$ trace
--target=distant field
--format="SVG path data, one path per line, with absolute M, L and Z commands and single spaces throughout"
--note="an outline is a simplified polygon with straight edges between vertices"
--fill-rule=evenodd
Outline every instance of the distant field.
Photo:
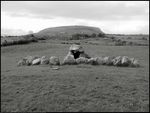
M 74 40 L 70 41 L 52 40 L 44 40 L 37 43 L 32 43 L 25 45 L 18 45 L 1 47 L 1 112 L 10 112 L 14 111 L 23 112 L 37 112 L 41 111 L 46 112 L 63 112 L 67 111 L 74 112 L 90 111 L 109 112 L 133 111 L 138 112 L 149 111 L 149 46 L 116 46 L 112 45 L 110 46 L 106 45 L 111 42 L 106 39 L 88 39 L 84 40 Z M 61 66 L 59 70 L 53 70 L 48 66 L 27 66 L 17 67 L 17 61 L 22 58 L 28 55 L 37 55 L 50 57 L 51 56 L 57 56 L 60 58 L 61 62 L 68 52 L 71 43 L 80 43 L 88 54 L 93 57 L 100 56 L 122 56 L 124 55 L 137 58 L 140 62 L 141 67 L 137 68 L 124 67 L 104 66 L 78 65 Z
M 130 35 L 116 34 L 106 34 L 106 38 L 107 37 L 111 39 L 113 40 L 111 41 L 117 42 L 117 40 L 121 40 L 117 43 L 120 43 L 117 45 L 132 45 L 135 46 L 133 45 L 138 46 L 149 46 L 149 35 L 139 35 L 141 34 L 137 35 L 136 34 L 134 35 Z M 124 42 L 125 42 L 125 44 L 121 44 Z
M 104 45 L 121 46 L 149 46 L 149 35 L 129 35 L 105 34 L 106 35 L 91 33 L 90 35 L 88 34 L 82 34 L 82 33 L 80 34 L 66 35 L 66 36 L 59 34 L 57 35 L 59 36 L 46 36 L 44 35 L 40 36 L 36 34 L 33 34 L 21 36 L 1 36 L 1 46 L 7 46 L 14 45 L 27 44 L 40 41 L 41 40 L 62 40 L 62 44 L 66 44 L 71 42 L 71 40 L 77 40 L 75 41 L 80 42 L 80 40 L 84 40 L 81 42 L 83 42 L 94 45 L 101 45 L 103 43 Z M 68 41 L 70 42 L 67 42 Z
M 16 45 L 24 44 L 28 44 L 32 42 L 36 42 L 39 40 L 37 38 L 32 35 L 25 35 L 21 36 L 1 36 L 1 46 L 5 46 Z

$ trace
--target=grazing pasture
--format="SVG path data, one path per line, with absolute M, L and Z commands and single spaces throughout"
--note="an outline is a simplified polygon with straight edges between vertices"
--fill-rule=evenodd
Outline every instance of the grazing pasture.
M 15 111 L 22 112 L 60 112 L 58 111 L 65 112 L 82 112 L 89 111 L 110 112 L 133 111 L 138 112 L 149 111 L 149 46 L 116 46 L 112 45 L 110 46 L 106 45 L 107 41 L 104 39 L 96 40 L 91 39 L 87 40 L 83 40 L 67 41 L 69 43 L 61 43 L 65 41 L 59 40 L 48 40 L 40 41 L 37 43 L 33 43 L 25 45 L 17 45 L 1 47 L 1 112 L 11 112 Z M 50 66 L 48 65 L 25 66 L 17 67 L 17 61 L 24 57 L 28 55 L 35 55 L 51 57 L 51 56 L 55 56 L 59 57 L 61 63 L 67 54 L 70 46 L 72 42 L 80 43 L 88 54 L 93 57 L 102 56 L 125 56 L 134 57 L 139 60 L 141 66 L 137 68 L 127 67 L 104 66 L 98 65 L 99 66 L 85 65 L 84 64 L 78 65 L 68 65 L 60 66 L 60 70 L 52 70 Z

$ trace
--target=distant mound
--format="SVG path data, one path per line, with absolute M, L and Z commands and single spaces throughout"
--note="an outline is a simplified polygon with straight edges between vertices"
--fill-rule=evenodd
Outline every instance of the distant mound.
M 78 38 L 80 37 L 85 38 L 89 37 L 96 36 L 99 34 L 104 34 L 104 32 L 102 32 L 99 28 L 95 27 L 83 26 L 62 26 L 60 27 L 55 27 L 49 28 L 42 30 L 37 33 L 34 34 L 34 36 L 38 38 L 51 39 L 74 39 L 78 37 Z

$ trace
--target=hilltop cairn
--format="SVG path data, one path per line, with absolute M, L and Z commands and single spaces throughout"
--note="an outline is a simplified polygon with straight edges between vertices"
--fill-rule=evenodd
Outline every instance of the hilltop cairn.
M 65 58 L 64 59 L 62 63 L 60 62 L 59 57 L 53 56 L 52 56 L 49 58 L 48 58 L 45 56 L 40 57 L 38 56 L 27 56 L 20 60 L 17 65 L 19 66 L 23 66 L 40 65 L 72 65 L 83 64 L 100 65 L 114 66 L 131 67 L 140 67 L 139 62 L 138 60 L 134 58 L 130 58 L 127 56 L 119 56 L 113 57 L 115 56 L 110 56 L 94 57 L 94 58 L 89 56 L 84 50 L 81 45 L 73 44 L 69 49 L 69 51 Z

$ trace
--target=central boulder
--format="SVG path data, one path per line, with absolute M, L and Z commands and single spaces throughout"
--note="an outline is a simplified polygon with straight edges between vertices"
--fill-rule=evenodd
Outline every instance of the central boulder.
M 76 59 L 82 58 L 80 57 L 84 58 L 88 58 L 86 59 L 92 58 L 87 54 L 85 53 L 83 47 L 80 45 L 74 44 L 70 46 L 69 51 L 67 55 L 64 59 L 63 64 L 76 64 L 76 60 L 79 61 Z
M 84 50 L 82 46 L 80 45 L 75 44 L 71 45 L 69 49 L 69 53 L 67 54 L 75 56 L 74 57 L 74 59 L 76 59 L 80 57 L 90 58 L 90 56 L 84 52 Z

